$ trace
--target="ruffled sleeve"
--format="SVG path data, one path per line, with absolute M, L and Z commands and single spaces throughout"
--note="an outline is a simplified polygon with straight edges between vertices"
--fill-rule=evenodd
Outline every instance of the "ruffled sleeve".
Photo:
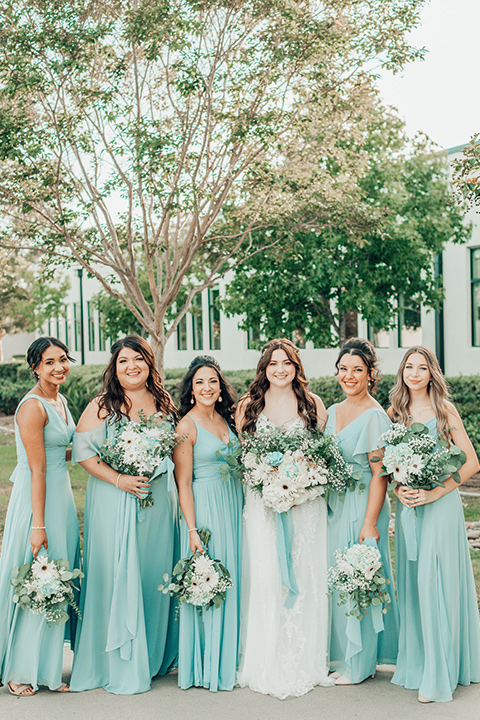
M 388 416 L 383 409 L 376 408 L 371 411 L 363 424 L 352 455 L 354 461 L 361 464 L 362 457 L 368 453 L 379 449 L 382 445 L 379 441 L 380 437 L 390 426 L 391 422 Z
M 107 434 L 106 420 L 100 425 L 92 430 L 81 432 L 75 432 L 72 445 L 72 463 L 82 462 L 98 455 L 100 448 L 106 440 Z

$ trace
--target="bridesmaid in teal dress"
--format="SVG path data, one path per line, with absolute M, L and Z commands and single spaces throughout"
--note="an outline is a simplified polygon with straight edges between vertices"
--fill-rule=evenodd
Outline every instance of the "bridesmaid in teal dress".
M 62 683 L 63 646 L 65 641 L 73 641 L 77 616 L 72 612 L 65 626 L 48 625 L 42 615 L 35 615 L 13 603 L 13 588 L 9 581 L 13 567 L 30 562 L 40 554 L 54 560 L 67 558 L 71 569 L 80 567 L 79 534 L 78 524 L 66 461 L 66 448 L 70 444 L 75 428 L 71 415 L 59 390 L 68 375 L 70 358 L 68 349 L 61 341 L 51 337 L 39 337 L 28 349 L 27 360 L 38 382 L 19 404 L 15 417 L 15 434 L 17 450 L 17 464 L 12 476 L 13 488 L 7 514 L 0 563 L 0 676 L 12 694 L 22 697 L 33 696 L 40 684 L 58 692 L 68 692 L 68 686 Z
M 107 438 L 113 436 L 116 427 L 127 420 L 139 420 L 142 412 L 147 416 L 158 412 L 175 419 L 177 414 L 169 395 L 163 389 L 150 346 L 139 336 L 130 336 L 117 341 L 111 348 L 111 360 L 105 371 L 103 392 L 92 400 L 79 421 L 73 444 L 73 460 L 80 463 L 89 473 L 85 505 L 84 570 L 80 604 L 82 619 L 79 623 L 70 689 L 79 691 L 100 687 L 117 694 L 131 694 L 149 691 L 153 677 L 163 675 L 176 666 L 178 651 L 178 624 L 175 620 L 175 601 L 157 590 L 165 572 L 170 574 L 178 557 L 178 504 L 171 460 L 167 459 L 152 480 L 121 474 L 98 458 L 99 449 Z M 144 509 L 139 508 L 137 499 L 150 487 L 155 505 Z
M 466 685 L 480 681 L 480 628 L 475 586 L 468 545 L 462 504 L 457 483 L 450 477 L 444 481 L 445 487 L 438 486 L 431 490 L 413 489 L 399 485 L 396 490 L 397 499 L 395 541 L 396 573 L 400 619 L 399 653 L 396 670 L 391 682 L 418 691 L 419 702 L 450 701 L 457 684 Z M 435 438 L 440 437 L 462 448 L 468 459 L 459 472 L 462 483 L 480 469 L 477 457 L 456 409 L 448 400 L 448 390 L 435 354 L 423 345 L 408 350 L 401 363 L 391 395 L 390 418 L 407 426 L 414 422 L 424 423 Z M 414 509 L 416 521 L 410 522 Z
M 347 492 L 343 502 L 334 494 L 329 500 L 330 507 L 328 532 L 329 564 L 335 565 L 334 551 L 364 542 L 377 546 L 381 554 L 385 576 L 390 582 L 391 605 L 385 615 L 372 611 L 368 612 L 361 621 L 345 615 L 346 607 L 337 605 L 337 593 L 333 595 L 331 609 L 330 665 L 336 685 L 356 684 L 375 674 L 377 664 L 395 664 L 397 655 L 398 631 L 398 613 L 394 590 L 389 544 L 390 501 L 386 494 L 387 479 L 379 476 L 382 464 L 370 462 L 381 453 L 379 438 L 389 427 L 391 421 L 371 394 L 375 391 L 377 371 L 375 353 L 372 345 L 365 339 L 352 338 L 342 348 L 336 363 L 339 383 L 346 396 L 345 400 L 329 408 L 325 433 L 336 435 L 342 455 L 356 472 L 361 471 L 364 488 Z
M 212 608 L 200 614 L 196 606 L 181 604 L 178 682 L 182 690 L 194 686 L 216 690 L 232 690 L 235 684 L 239 636 L 243 492 L 240 481 L 221 473 L 221 466 L 226 464 L 225 457 L 238 443 L 234 430 L 234 408 L 232 391 L 214 358 L 202 355 L 193 360 L 182 383 L 179 432 L 183 439 L 174 451 L 175 472 L 183 517 L 181 524 L 181 556 L 187 557 L 197 549 L 204 551 L 197 530 L 204 527 L 212 533 L 208 549 L 210 556 L 219 559 L 230 572 L 233 587 L 227 591 L 225 602 L 218 608 Z

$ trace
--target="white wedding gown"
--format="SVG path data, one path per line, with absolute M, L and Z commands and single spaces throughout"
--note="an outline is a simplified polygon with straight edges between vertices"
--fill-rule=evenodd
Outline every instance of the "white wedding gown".
M 239 661 L 237 685 L 282 699 L 305 694 L 317 685 L 329 686 L 334 683 L 328 676 L 329 601 L 327 595 L 327 510 L 324 498 L 317 498 L 292 509 L 294 532 L 292 552 L 293 563 L 299 594 L 292 609 L 283 607 L 288 591 L 282 584 L 277 548 L 276 512 L 265 507 L 259 494 L 246 487 L 244 514 L 242 592 Z M 264 427 L 271 422 L 261 413 L 256 427 Z M 302 426 L 302 420 L 298 417 L 286 432 L 290 432 Z

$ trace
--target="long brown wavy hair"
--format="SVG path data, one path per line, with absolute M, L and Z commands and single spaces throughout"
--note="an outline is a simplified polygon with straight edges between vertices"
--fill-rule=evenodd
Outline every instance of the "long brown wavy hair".
M 437 428 L 439 436 L 447 441 L 451 441 L 451 430 L 448 423 L 448 414 L 446 403 L 450 398 L 449 390 L 435 354 L 426 346 L 420 345 L 409 348 L 403 357 L 396 376 L 395 384 L 390 393 L 390 400 L 393 413 L 392 421 L 409 425 L 411 419 L 410 412 L 411 396 L 408 388 L 403 379 L 404 370 L 410 356 L 415 353 L 421 354 L 425 359 L 425 363 L 428 367 L 431 375 L 427 391 L 437 419 Z
M 299 416 L 303 418 L 307 428 L 312 430 L 317 427 L 318 419 L 316 404 L 308 389 L 308 384 L 300 357 L 298 348 L 289 340 L 285 338 L 280 338 L 268 342 L 261 350 L 261 356 L 256 369 L 256 375 L 245 398 L 245 408 L 241 431 L 251 433 L 255 431 L 258 417 L 265 406 L 265 394 L 270 385 L 266 375 L 266 371 L 275 350 L 282 349 L 295 367 L 295 376 L 292 382 L 292 388 L 296 397 Z
M 142 337 L 135 335 L 131 335 L 116 341 L 111 348 L 111 358 L 102 376 L 103 388 L 98 397 L 98 413 L 100 417 L 100 411 L 105 410 L 113 421 L 118 421 L 123 417 L 129 418 L 129 413 L 131 409 L 131 403 L 118 379 L 116 368 L 117 357 L 123 348 L 130 348 L 142 356 L 149 368 L 149 375 L 145 385 L 153 397 L 157 411 L 166 416 L 171 416 L 176 423 L 179 419 L 177 410 L 169 394 L 164 390 L 159 372 L 156 366 L 153 352 L 149 344 Z

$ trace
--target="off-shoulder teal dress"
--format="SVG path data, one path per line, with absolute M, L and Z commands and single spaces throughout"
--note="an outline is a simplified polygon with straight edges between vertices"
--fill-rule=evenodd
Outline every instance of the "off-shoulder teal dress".
M 178 556 L 178 503 L 173 475 L 173 463 L 167 459 L 152 480 L 151 489 L 155 505 L 140 510 L 136 497 L 91 475 L 88 481 L 85 504 L 84 559 L 80 610 L 82 615 L 77 634 L 71 682 L 71 691 L 80 691 L 100 687 L 117 694 L 133 694 L 149 691 L 152 677 L 165 674 L 176 665 L 178 652 L 178 624 L 175 620 L 175 601 L 157 590 L 165 572 L 170 575 Z M 107 420 L 94 430 L 74 434 L 72 461 L 80 462 L 96 456 L 105 440 L 114 434 L 116 424 Z
M 463 508 L 458 488 L 433 502 L 414 508 L 407 508 L 397 500 L 395 540 L 396 574 L 400 618 L 399 651 L 396 670 L 391 682 L 417 691 L 429 701 L 450 701 L 457 684 L 466 685 L 480 681 L 480 626 L 474 579 L 466 534 Z M 435 416 L 426 424 L 433 437 L 438 437 Z
M 15 684 L 31 684 L 35 690 L 41 684 L 54 691 L 62 684 L 63 641 L 73 641 L 77 616 L 71 611 L 70 619 L 65 626 L 48 625 L 43 616 L 34 614 L 13 604 L 13 587 L 10 583 L 11 572 L 14 567 L 32 561 L 30 538 L 32 523 L 31 488 L 31 474 L 25 449 L 21 439 L 19 429 L 15 420 L 15 433 L 17 452 L 17 464 L 11 477 L 13 487 L 7 513 L 0 563 L 0 677 L 4 683 L 10 681 Z M 45 524 L 49 550 L 40 549 L 40 554 L 46 554 L 51 560 L 68 559 L 71 569 L 80 567 L 79 528 L 65 457 L 75 429 L 74 422 L 67 407 L 68 424 L 48 401 L 36 395 L 27 395 L 20 403 L 17 409 L 32 398 L 41 402 L 47 414 L 48 422 L 44 429 L 44 438 L 46 458 L 46 479 Z
M 218 608 L 212 608 L 200 614 L 197 608 L 189 604 L 182 604 L 180 612 L 180 642 L 178 676 L 179 686 L 184 689 L 194 686 L 207 688 L 212 691 L 223 690 L 232 690 L 235 684 L 239 642 L 243 491 L 241 482 L 230 475 L 224 480 L 219 467 L 226 462 L 223 456 L 232 451 L 222 441 L 196 423 L 197 437 L 193 452 L 193 481 L 192 485 L 195 507 L 195 523 L 198 528 L 206 528 L 212 533 L 208 549 L 209 555 L 221 561 L 229 571 L 234 586 L 226 591 L 226 601 Z M 181 519 L 181 545 L 182 557 L 191 556 L 187 523 Z M 230 429 L 230 444 L 236 445 L 239 441 Z M 220 458 L 215 454 L 220 451 Z
M 334 592 L 331 610 L 330 667 L 357 684 L 376 672 L 376 664 L 395 664 L 398 650 L 398 611 L 395 595 L 389 545 L 390 502 L 387 495 L 376 525 L 380 535 L 378 546 L 382 559 L 385 577 L 390 580 L 389 591 L 392 601 L 388 612 L 384 615 L 371 608 L 360 622 L 354 617 L 346 617 L 346 605 L 337 606 L 338 595 Z M 362 471 L 362 478 L 359 482 L 366 486 L 363 490 L 348 491 L 343 501 L 334 493 L 329 499 L 328 544 L 330 566 L 335 564 L 334 551 L 351 546 L 359 541 L 359 535 L 364 522 L 372 473 L 368 459 L 368 453 L 379 449 L 379 438 L 389 427 L 390 421 L 383 409 L 374 407 L 367 410 L 336 434 L 336 403 L 328 409 L 328 418 L 325 433 L 336 435 L 341 453 L 347 462 L 351 463 L 355 472 Z M 376 544 L 372 538 L 369 544 Z

